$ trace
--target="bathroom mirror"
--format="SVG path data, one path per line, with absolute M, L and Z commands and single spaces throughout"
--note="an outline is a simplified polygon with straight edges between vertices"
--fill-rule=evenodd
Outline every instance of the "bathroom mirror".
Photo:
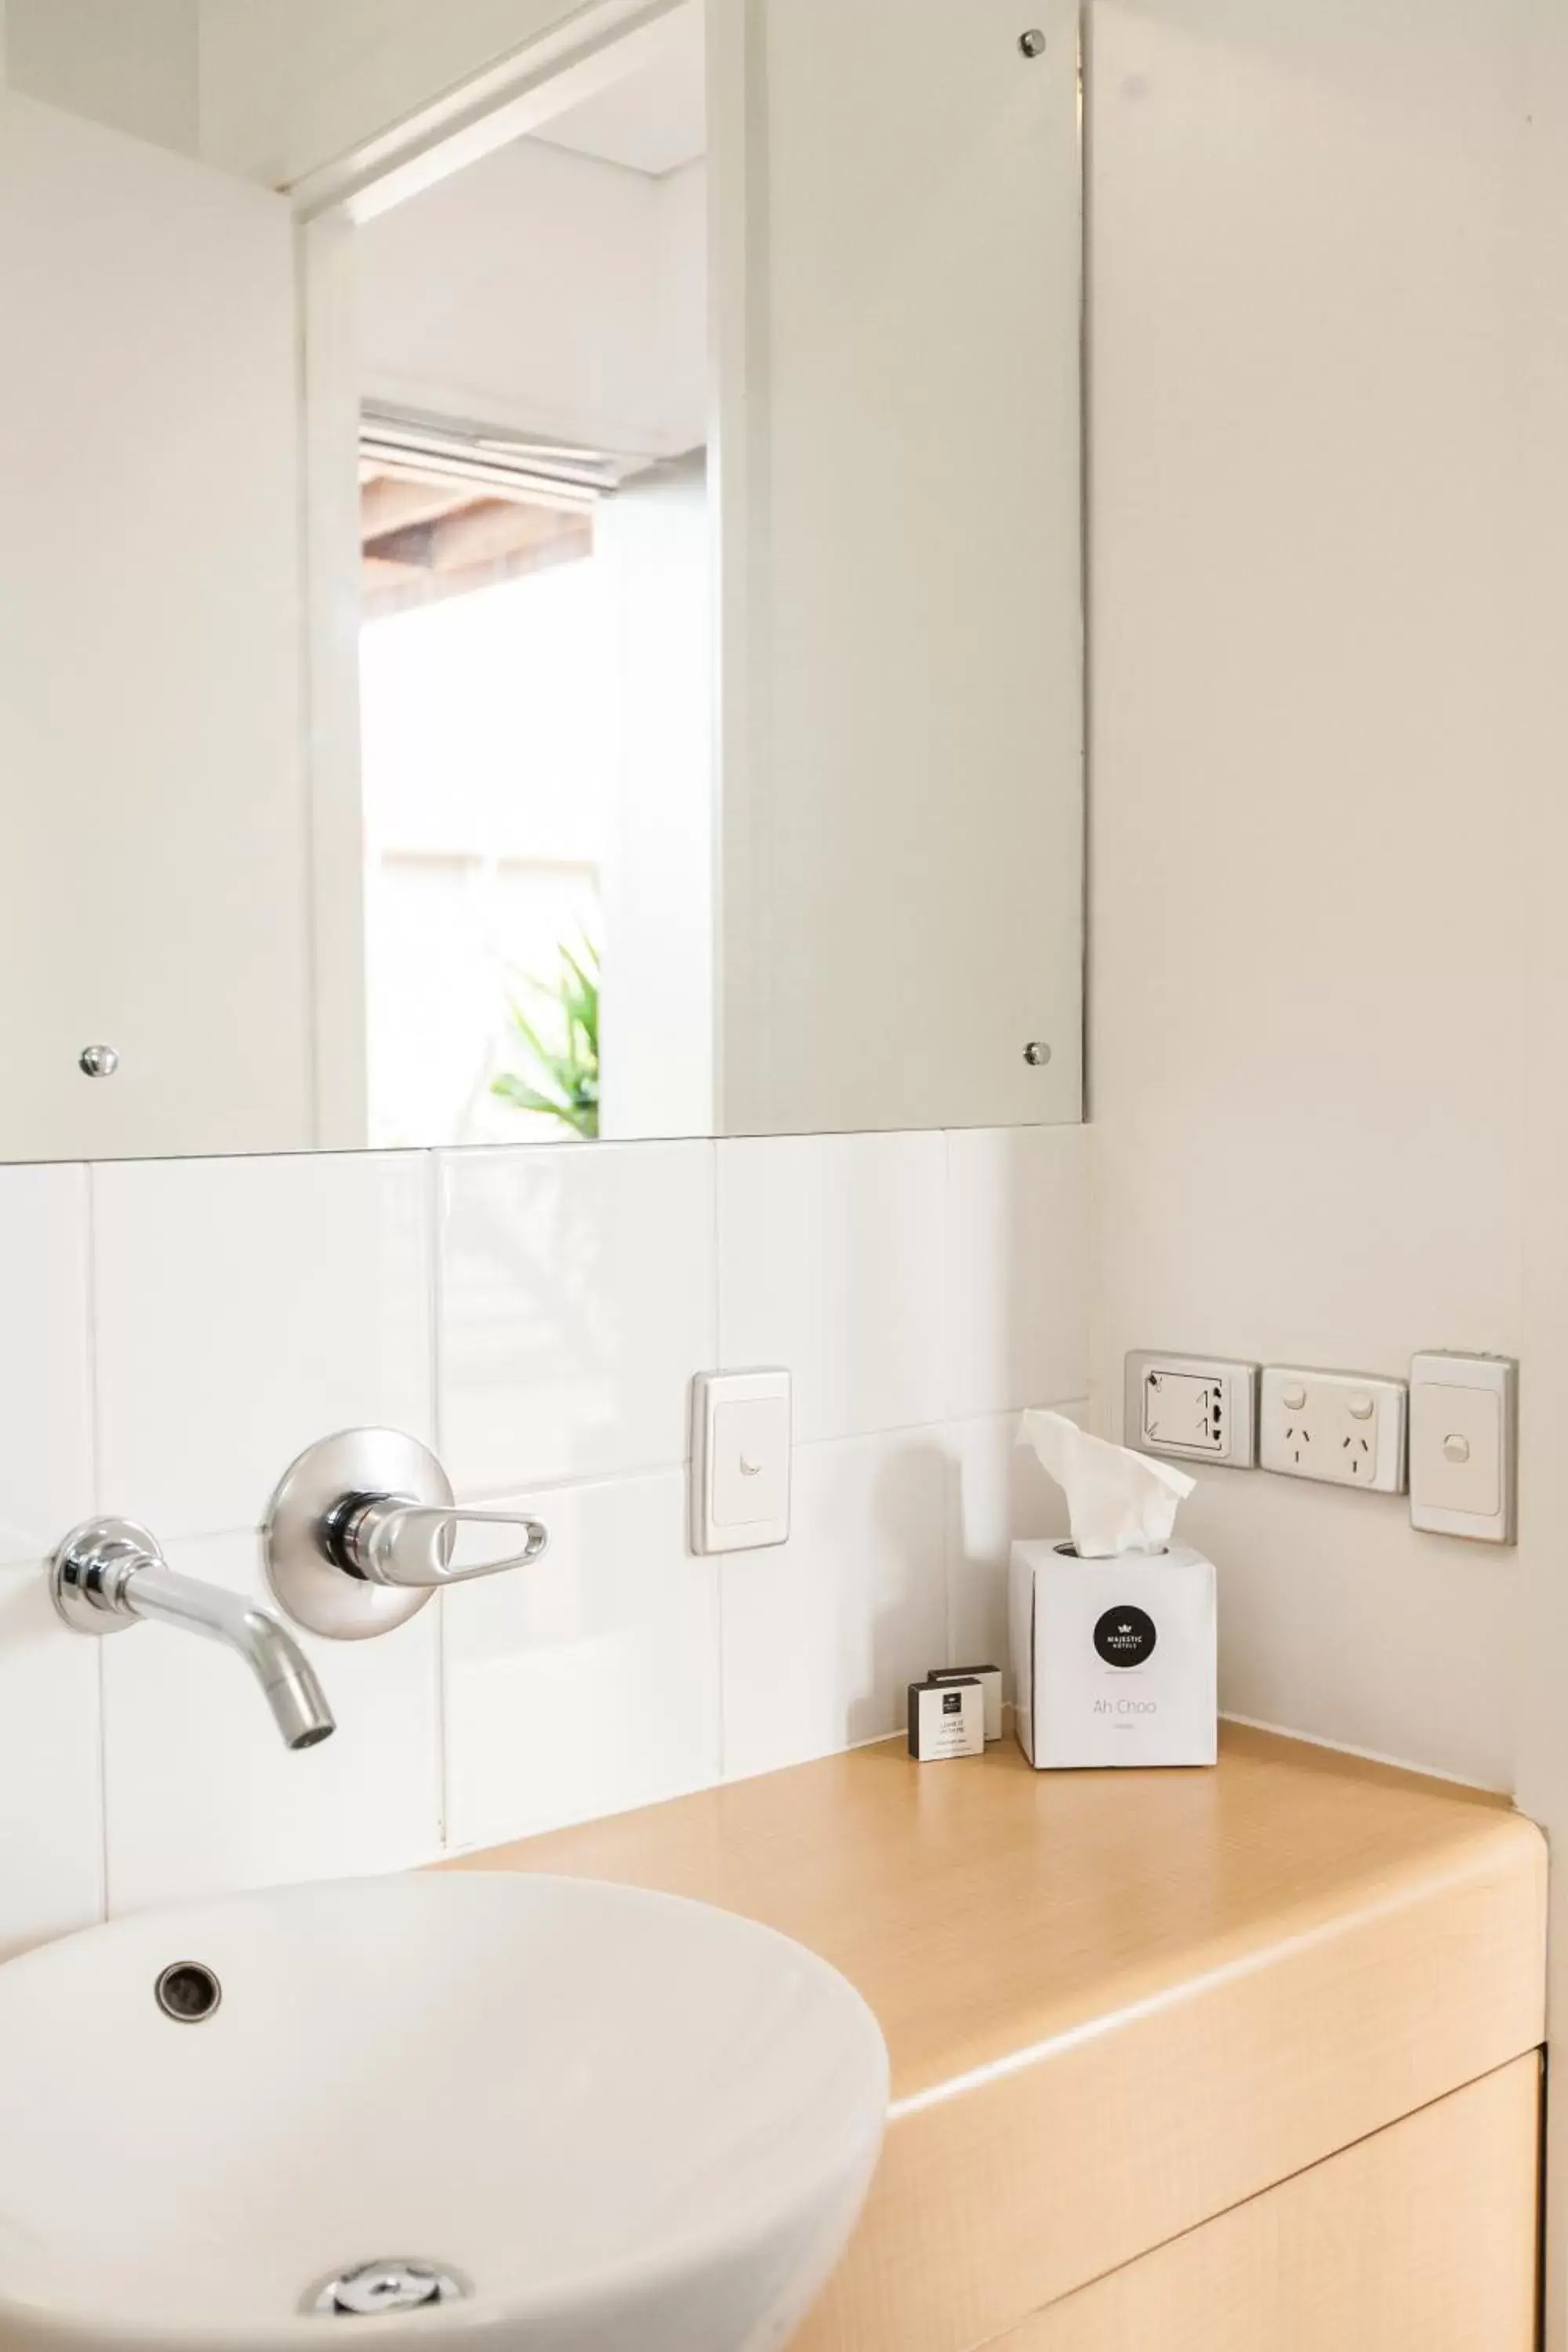
M 0 126 L 0 1159 L 77 1158 L 1052 1122 L 1080 1116 L 1082 740 L 1078 26 L 1073 8 L 952 0 L 506 0 L 453 7 L 434 0 L 8 0 Z

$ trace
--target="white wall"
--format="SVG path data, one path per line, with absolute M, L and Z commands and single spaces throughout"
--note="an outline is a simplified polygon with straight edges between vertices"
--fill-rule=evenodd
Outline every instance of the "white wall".
M 1519 1350 L 1526 971 L 1522 885 L 1540 782 L 1520 765 L 1529 489 L 1519 392 L 1537 303 L 1521 229 L 1528 97 L 1518 69 L 1523 0 L 1505 7 L 1486 37 L 1461 0 L 1100 2 L 1093 27 L 1092 1109 L 1098 1130 L 1097 1411 L 1117 1422 L 1122 1351 L 1150 1344 L 1401 1373 L 1417 1347 Z M 1404 1499 L 1354 1498 L 1258 1474 L 1206 1473 L 1185 1525 L 1222 1565 L 1222 1700 L 1227 1709 L 1509 1788 L 1514 1777 L 1522 1564 L 1517 1555 L 1412 1533 Z
M 1562 304 L 1535 299 L 1522 346 L 1513 429 L 1529 467 L 1531 530 L 1521 561 L 1523 604 L 1518 636 L 1529 679 L 1511 750 L 1529 811 L 1520 913 L 1530 938 L 1526 995 L 1520 1008 L 1531 1073 L 1525 1127 L 1521 1509 L 1523 1532 L 1514 1635 L 1521 1666 L 1515 1790 L 1521 1807 L 1545 1826 L 1553 1846 L 1549 2000 L 1553 2078 L 1561 2086 L 1568 2003 L 1568 1872 L 1561 1866 L 1568 1835 L 1568 1707 L 1563 1706 L 1562 1662 L 1568 1635 L 1568 1549 L 1562 1495 L 1563 1436 L 1568 1404 L 1568 1090 L 1562 1082 L 1563 1036 L 1568 1034 L 1568 927 L 1563 919 L 1563 877 L 1568 871 L 1568 794 L 1563 792 L 1563 745 L 1568 742 L 1568 681 L 1563 661 L 1562 620 L 1568 592 L 1568 326 Z M 1525 13 L 1520 55 L 1528 74 L 1530 130 L 1525 184 L 1528 215 L 1520 241 L 1521 265 L 1535 289 L 1563 282 L 1568 260 L 1568 21 L 1549 0 L 1534 0 Z M 1568 2347 L 1568 2099 L 1548 2099 L 1545 2345 L 1553 2352 Z
M 0 1778 L 16 1799 L 0 1814 L 0 1950 L 157 1901 L 316 1875 L 395 1867 L 813 1756 L 898 1727 L 906 1683 L 936 1663 L 999 1655 L 1009 1533 L 1056 1531 L 1053 1502 L 1012 1444 L 1019 1405 L 1080 1397 L 1085 1381 L 1082 1132 L 1070 1130 L 395 1154 L 0 1169 Z M 163 1628 L 95 1644 L 53 1618 L 40 1561 L 68 1528 L 94 1509 L 143 1517 L 180 1569 L 259 1593 L 258 1525 L 273 1483 L 300 1446 L 337 1426 L 395 1424 L 437 1444 L 463 1499 L 527 1499 L 552 1528 L 552 1549 L 534 1572 L 442 1595 L 405 1628 L 368 1644 L 310 1643 L 341 1727 L 319 1750 L 288 1755 L 238 1662 Z M 795 1377 L 795 1528 L 788 1548 L 715 1561 L 690 1557 L 683 1539 L 689 1379 L 703 1367 L 761 1361 L 789 1364 Z
M 4 16 L 6 78 L 14 89 L 155 143 L 194 155 L 199 151 L 198 0 L 9 0 Z
M 709 261 L 710 190 L 707 160 L 698 157 L 654 181 L 656 215 L 655 255 L 662 352 L 660 368 L 671 439 L 677 454 L 702 446 L 709 439 L 714 394 Z
M 211 163 L 272 186 L 288 186 L 426 106 L 434 97 L 472 78 L 548 29 L 587 13 L 583 0 L 201 0 L 201 104 L 204 152 Z
M 678 455 L 704 442 L 708 421 L 705 174 L 700 162 L 662 180 L 525 138 L 360 226 L 354 236 L 362 374 L 368 397 L 648 455 Z

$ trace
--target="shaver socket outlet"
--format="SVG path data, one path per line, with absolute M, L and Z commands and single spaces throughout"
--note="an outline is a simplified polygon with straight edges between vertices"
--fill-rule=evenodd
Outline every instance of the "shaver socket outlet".
M 1255 1406 L 1258 1367 L 1247 1361 L 1203 1358 L 1157 1350 L 1130 1351 L 1125 1360 L 1123 1442 L 1143 1451 L 1177 1459 L 1238 1467 L 1252 1467 L 1257 1458 Z

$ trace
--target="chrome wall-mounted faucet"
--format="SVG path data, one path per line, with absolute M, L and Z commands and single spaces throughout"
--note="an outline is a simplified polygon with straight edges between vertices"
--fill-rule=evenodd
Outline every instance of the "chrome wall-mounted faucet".
M 313 1633 L 337 1639 L 363 1639 L 385 1632 L 417 1613 L 438 1589 L 533 1564 L 550 1542 L 545 1526 L 527 1515 L 486 1508 L 458 1508 L 438 1459 L 421 1443 L 395 1430 L 361 1429 L 341 1433 L 310 1447 L 293 1463 L 273 1495 L 262 1532 L 264 1556 L 272 1591 L 290 1619 Z M 465 1556 L 468 1530 L 487 1528 L 510 1531 L 505 1549 Z
M 271 1612 L 238 1593 L 177 1573 L 168 1568 L 156 1540 L 145 1528 L 129 1520 L 103 1517 L 84 1523 L 67 1537 L 52 1557 L 48 1570 L 54 1605 L 67 1624 L 79 1633 L 101 1636 L 149 1621 L 180 1627 L 222 1643 L 241 1657 L 253 1672 L 287 1747 L 296 1750 L 312 1747 L 331 1735 L 336 1724 L 316 1675 L 291 1633 Z

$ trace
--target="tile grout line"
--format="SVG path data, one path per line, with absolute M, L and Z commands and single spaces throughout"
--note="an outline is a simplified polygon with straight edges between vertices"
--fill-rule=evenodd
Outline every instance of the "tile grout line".
M 593 1470 L 464 1491 L 458 1499 L 465 1505 L 497 1504 L 598 1488 L 641 1484 L 673 1476 L 684 1478 L 689 1470 L 689 1459 L 666 1459 L 613 1470 Z M 970 1427 L 995 1426 L 1036 1407 L 1014 1405 L 980 1412 L 972 1412 L 919 1423 L 902 1423 L 795 1441 L 791 1454 L 813 1454 L 837 1447 L 865 1446 L 898 1440 L 930 1436 Z M 255 1524 L 226 1524 L 174 1530 L 169 1541 L 191 1544 L 256 1535 Z M 1089 1402 L 1082 1391 L 1044 1399 L 1042 1409 L 1067 1410 Z M 31 1555 L 16 1565 L 31 1565 Z
M 98 1186 L 92 1167 L 82 1164 L 81 1212 L 83 1215 L 89 1476 L 93 1510 L 101 1512 L 101 1386 L 99 1342 L 99 1265 Z M 107 1920 L 110 1915 L 110 1871 L 106 1686 L 107 1641 L 95 1643 L 94 1677 L 97 1699 L 95 1718 L 100 1812 L 99 1861 L 100 1916 Z
M 424 1217 L 426 1254 L 426 1337 L 429 1393 L 429 1426 L 437 1460 L 444 1460 L 443 1391 L 445 1281 L 444 1222 L 442 1213 L 442 1154 L 434 1150 L 425 1153 Z M 435 1598 L 436 1623 L 433 1643 L 435 1678 L 434 1710 L 437 1850 L 446 1853 L 450 1812 L 447 1725 L 447 1594 L 439 1591 Z
M 717 1785 L 723 1785 L 727 1779 L 730 1745 L 730 1695 L 726 1670 L 724 1557 L 713 1557 L 715 1667 L 718 1701 Z M 721 1139 L 715 1137 L 710 1142 L 712 1193 L 711 1227 L 714 1369 L 724 1369 L 724 1348 Z M 689 1421 L 685 1477 L 689 1545 L 694 1450 Z M 795 1448 L 792 1441 L 789 1498 L 793 1517 L 793 1462 Z
M 792 1441 L 792 1455 L 811 1454 L 832 1448 L 872 1444 L 1008 1422 L 1029 1410 L 1065 1410 L 1089 1402 L 1082 1389 L 1045 1398 L 1037 1404 L 1015 1404 L 984 1411 L 952 1414 L 919 1422 L 896 1423 Z M 680 1460 L 668 1459 L 616 1469 L 559 1475 L 534 1480 L 520 1480 L 465 1495 L 459 1499 L 478 1504 L 595 1487 L 647 1482 L 660 1477 L 688 1475 L 689 1456 Z
M 962 1509 L 962 1469 L 951 1457 L 943 1463 L 943 1515 L 942 1545 L 944 1663 L 955 1664 L 956 1582 Z M 944 1129 L 942 1137 L 942 1157 L 941 1277 L 941 1326 L 944 1405 L 951 1404 L 950 1381 L 952 1362 L 953 1157 L 952 1134 Z M 956 1425 L 950 1416 L 944 1426 L 951 1428 Z

